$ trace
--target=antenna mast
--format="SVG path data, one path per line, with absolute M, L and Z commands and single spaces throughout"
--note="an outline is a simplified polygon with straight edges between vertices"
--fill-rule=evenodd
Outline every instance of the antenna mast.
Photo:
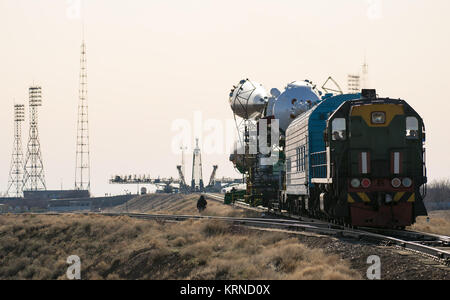
M 84 32 L 83 34 L 83 39 L 81 47 L 80 70 L 79 93 L 78 115 L 77 128 L 76 164 L 75 185 L 75 189 L 80 190 L 90 190 L 90 162 L 89 139 L 88 112 L 87 89 L 87 70 L 86 47 L 84 39 Z

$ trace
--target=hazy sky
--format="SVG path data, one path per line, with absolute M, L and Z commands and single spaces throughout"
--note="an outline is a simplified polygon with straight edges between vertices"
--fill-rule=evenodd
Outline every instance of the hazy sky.
M 203 0 L 88 0 L 86 4 L 86 35 L 88 62 L 92 189 L 95 194 L 101 194 L 109 190 L 108 180 L 111 174 L 135 173 L 177 177 L 176 165 L 182 159 L 171 151 L 172 139 L 178 133 L 171 130 L 174 119 L 184 119 L 193 123 L 195 110 L 201 112 L 204 119 L 224 121 L 233 118 L 228 102 L 229 89 L 244 77 L 260 82 L 269 90 L 274 86 L 282 90 L 289 81 L 309 79 L 321 85 L 330 74 L 345 88 L 347 73 L 358 72 L 366 54 L 370 69 L 370 81 L 381 96 L 405 99 L 423 116 L 427 127 L 428 173 L 431 179 L 450 177 L 449 132 L 450 97 L 447 92 L 450 74 L 450 0 L 315 0 L 229 0 L 225 1 Z M 74 187 L 79 64 L 82 23 L 76 12 L 77 1 L 55 0 L 0 0 L 0 92 L 0 142 L 0 191 L 6 190 L 13 140 L 13 101 L 27 103 L 27 89 L 33 82 L 43 87 L 43 106 L 40 111 L 40 135 L 48 189 Z M 204 180 L 208 181 L 213 164 L 219 164 L 218 176 L 238 176 L 229 162 L 227 154 L 203 156 Z M 28 138 L 28 124 L 24 124 L 24 148 Z M 189 155 L 187 170 L 189 181 L 191 159 Z

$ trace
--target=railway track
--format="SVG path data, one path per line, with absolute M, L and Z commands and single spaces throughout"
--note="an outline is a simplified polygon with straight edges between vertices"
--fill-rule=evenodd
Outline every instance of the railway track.
M 307 224 L 316 228 L 307 230 L 321 234 L 328 234 L 345 237 L 350 237 L 358 239 L 365 239 L 398 247 L 407 250 L 422 254 L 438 260 L 447 265 L 450 265 L 450 237 L 448 236 L 405 230 L 382 229 L 374 228 L 347 228 L 341 225 L 327 223 L 319 220 L 301 217 L 296 217 L 291 220 L 298 220 L 298 227 L 292 226 L 288 229 L 298 231 L 302 228 L 301 224 Z M 223 196 L 212 194 L 207 194 L 208 198 L 218 201 L 223 201 Z M 247 209 L 248 207 L 238 202 L 235 206 Z M 268 213 L 267 209 L 255 208 L 259 211 Z M 285 214 L 280 215 L 284 218 L 290 218 Z
M 385 245 L 397 247 L 425 255 L 439 261 L 444 264 L 450 266 L 450 237 L 426 233 L 403 230 L 389 230 L 369 228 L 348 228 L 344 226 L 325 222 L 325 221 L 302 217 L 298 219 L 290 218 L 284 215 L 276 217 L 271 216 L 268 214 L 263 217 L 259 218 L 227 217 L 211 216 L 187 215 L 153 214 L 135 213 L 93 213 L 100 215 L 114 217 L 125 216 L 138 219 L 177 222 L 189 220 L 213 220 L 227 222 L 239 226 L 245 226 L 260 229 L 277 229 L 292 233 L 306 232 L 325 235 L 335 236 L 341 238 L 349 238 L 359 240 L 363 240 Z M 62 215 L 58 213 L 45 213 L 42 215 Z M 216 201 L 220 200 L 219 196 L 213 195 Z M 92 213 L 77 213 L 84 215 L 92 215 Z M 262 213 L 268 210 L 260 209 Z M 209 193 L 207 197 L 213 198 Z

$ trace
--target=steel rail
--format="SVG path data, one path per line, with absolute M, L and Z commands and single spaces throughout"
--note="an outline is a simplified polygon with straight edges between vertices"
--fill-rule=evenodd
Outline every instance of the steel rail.
M 387 242 L 391 245 L 394 245 L 406 249 L 422 253 L 437 259 L 448 265 L 450 264 L 450 252 L 416 242 L 404 240 L 386 235 L 355 229 L 333 228 L 332 224 L 304 223 L 297 221 L 277 219 L 245 218 L 226 217 L 206 216 L 182 215 L 169 215 L 147 214 L 119 213 L 102 213 L 99 215 L 112 216 L 125 216 L 142 219 L 153 220 L 166 220 L 183 221 L 192 219 L 197 220 L 216 220 L 228 222 L 238 225 L 262 228 L 278 229 L 295 232 L 310 232 L 318 234 L 332 235 L 342 237 L 347 237 L 357 239 L 361 239 L 365 238 L 370 240 L 374 240 L 378 242 Z
M 447 265 L 450 265 L 450 252 L 439 248 L 450 247 L 450 237 L 442 235 L 405 230 L 383 229 L 362 227 L 354 229 L 352 228 L 346 228 L 345 226 L 333 224 L 329 224 L 327 230 L 322 226 L 318 231 L 310 228 L 304 230 L 311 230 L 317 233 L 323 233 L 327 234 L 327 231 L 334 235 L 338 235 L 346 237 L 353 237 L 358 239 L 365 238 L 378 241 L 379 242 L 386 242 L 390 245 L 394 245 L 398 247 L 427 255 L 440 260 Z M 217 195 L 206 194 L 208 196 L 213 197 L 219 200 L 221 197 Z M 309 221 L 315 221 L 314 226 L 318 225 L 320 221 L 313 219 L 309 219 Z M 289 216 L 281 214 L 284 218 Z M 292 225 L 289 229 L 293 229 Z

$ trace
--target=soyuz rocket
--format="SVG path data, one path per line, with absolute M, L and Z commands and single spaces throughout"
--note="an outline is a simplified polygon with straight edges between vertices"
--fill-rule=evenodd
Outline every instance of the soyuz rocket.
M 289 125 L 299 116 L 321 101 L 321 92 L 317 90 L 314 84 L 310 80 L 299 81 L 295 81 L 288 84 L 282 93 L 274 87 L 269 94 L 265 88 L 260 84 L 245 78 L 239 82 L 239 84 L 233 87 L 229 95 L 229 100 L 231 108 L 235 116 L 249 122 L 255 122 L 262 118 L 273 118 L 279 120 L 280 133 L 285 133 Z M 244 170 L 244 156 L 236 153 L 243 153 L 242 148 L 243 144 L 239 145 L 237 144 L 230 159 L 239 170 Z

